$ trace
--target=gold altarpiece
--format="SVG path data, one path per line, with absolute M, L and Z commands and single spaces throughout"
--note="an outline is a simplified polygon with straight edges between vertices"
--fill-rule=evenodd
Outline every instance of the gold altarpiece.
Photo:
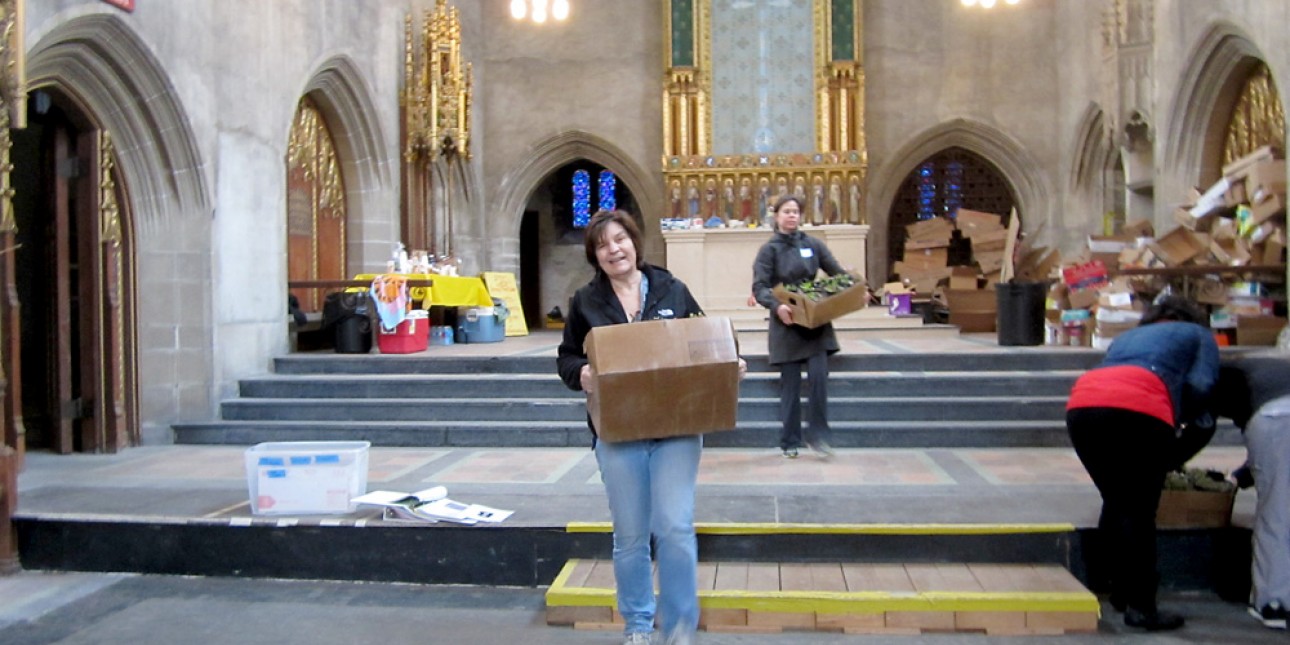
M 722 222 L 722 227 L 664 231 L 669 270 L 684 280 L 709 315 L 729 316 L 740 328 L 764 328 L 764 309 L 748 306 L 752 259 L 767 236 L 767 210 L 780 195 L 793 194 L 802 199 L 806 232 L 824 240 L 841 262 L 863 272 L 867 261 L 867 220 L 865 209 L 867 158 L 864 128 L 864 78 L 861 0 L 810 0 L 809 38 L 812 55 L 813 129 L 814 149 L 789 151 L 713 150 L 714 120 L 723 117 L 713 113 L 713 9 L 722 0 L 669 0 L 665 7 L 666 56 L 663 101 L 663 140 L 662 181 L 670 211 L 661 217 Z
M 787 152 L 713 151 L 713 100 L 712 17 L 714 0 L 669 0 L 665 12 L 665 32 L 667 39 L 663 101 L 663 174 L 665 193 L 672 207 L 668 217 L 699 216 L 706 220 L 715 215 L 725 220 L 760 221 L 765 209 L 776 197 L 792 193 L 804 199 L 804 218 L 812 224 L 867 224 L 864 201 L 867 161 L 864 127 L 863 21 L 858 0 L 811 0 L 816 149 Z
M 458 9 L 448 6 L 446 0 L 437 0 L 435 8 L 425 12 L 420 28 L 416 30 L 412 14 L 405 18 L 405 56 L 404 85 L 401 97 L 403 161 L 402 184 L 403 193 L 402 232 L 408 248 L 428 250 L 433 256 L 452 254 L 452 185 L 434 185 L 435 165 L 470 160 L 470 116 L 472 104 L 472 67 L 461 55 L 461 28 Z M 449 182 L 455 173 L 444 172 L 439 175 Z
M 1225 132 L 1222 164 L 1226 165 L 1262 146 L 1271 144 L 1279 148 L 1286 139 L 1287 134 L 1284 108 L 1267 65 L 1260 63 L 1253 69 L 1243 85 Z

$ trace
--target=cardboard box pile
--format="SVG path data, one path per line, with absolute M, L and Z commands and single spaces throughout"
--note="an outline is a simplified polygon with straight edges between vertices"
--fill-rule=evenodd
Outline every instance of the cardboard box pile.
M 735 429 L 739 386 L 737 344 L 733 324 L 725 317 L 697 318 L 652 321 L 592 328 L 585 341 L 585 349 L 596 378 L 595 390 L 587 399 L 589 414 L 601 440 L 614 442 L 697 434 Z
M 938 217 L 921 221 L 906 226 L 906 238 L 903 260 L 895 262 L 894 271 L 902 280 L 919 293 L 931 293 L 939 282 L 949 275 L 948 256 L 950 241 L 955 225 L 949 218 Z
M 1152 292 L 1160 290 L 1163 281 L 1144 276 L 1127 279 L 1089 281 L 1091 273 L 1134 267 L 1221 267 L 1259 265 L 1285 265 L 1286 163 L 1277 150 L 1265 146 L 1223 168 L 1224 176 L 1205 192 L 1195 191 L 1188 203 L 1175 209 L 1176 226 L 1155 236 L 1148 221 L 1129 222 L 1117 236 L 1090 236 L 1084 253 L 1061 269 L 1066 290 L 1049 307 L 1054 310 L 1088 309 L 1096 325 L 1090 343 L 1102 347 L 1128 326 L 1131 309 L 1140 309 L 1134 292 Z M 1272 344 L 1286 320 L 1273 317 L 1272 304 L 1258 287 L 1241 289 L 1234 274 L 1216 274 L 1210 277 L 1199 276 L 1192 281 L 1191 292 L 1197 301 L 1215 308 L 1211 326 L 1232 331 L 1225 337 L 1238 344 Z M 1061 331 L 1050 328 L 1050 339 L 1058 343 Z M 1125 308 L 1124 297 L 1130 298 L 1130 308 Z

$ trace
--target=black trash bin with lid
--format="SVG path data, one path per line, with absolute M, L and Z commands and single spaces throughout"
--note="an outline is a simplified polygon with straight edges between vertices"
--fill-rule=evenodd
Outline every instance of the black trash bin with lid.
M 1045 303 L 1048 287 L 1047 282 L 1009 282 L 996 284 L 997 312 L 997 341 L 1000 346 L 1027 346 L 1040 345 L 1044 343 Z
M 372 317 L 374 312 L 368 291 L 329 292 L 324 301 L 323 312 L 323 329 L 332 329 L 336 353 L 370 353 L 372 346 Z

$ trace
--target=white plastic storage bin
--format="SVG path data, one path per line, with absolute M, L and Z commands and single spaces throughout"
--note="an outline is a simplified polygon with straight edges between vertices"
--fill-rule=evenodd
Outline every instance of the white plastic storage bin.
M 356 507 L 349 500 L 366 493 L 370 441 L 303 441 L 299 442 L 265 442 L 246 449 L 245 462 L 252 514 L 263 515 L 302 514 L 340 514 L 352 512 Z

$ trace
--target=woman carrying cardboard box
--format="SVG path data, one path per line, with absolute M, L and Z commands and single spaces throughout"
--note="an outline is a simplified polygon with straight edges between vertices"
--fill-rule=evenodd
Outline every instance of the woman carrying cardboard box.
M 802 201 L 794 195 L 786 195 L 778 200 L 773 208 L 775 233 L 759 250 L 754 263 L 752 291 L 755 301 L 770 310 L 768 339 L 769 363 L 780 368 L 780 419 L 782 423 L 780 446 L 784 458 L 796 458 L 803 442 L 801 422 L 801 371 L 804 363 L 807 369 L 809 389 L 807 445 L 825 458 L 832 457 L 831 432 L 827 418 L 828 356 L 840 350 L 831 322 L 813 329 L 793 324 L 792 309 L 778 300 L 771 290 L 778 284 L 790 285 L 814 278 L 821 268 L 831 276 L 846 272 L 823 242 L 800 231 Z
M 699 616 L 697 589 L 697 543 L 693 520 L 695 489 L 702 445 L 701 435 L 613 442 L 598 440 L 595 427 L 591 427 L 595 453 L 607 495 L 613 523 L 613 558 L 619 611 L 625 622 L 625 644 L 648 643 L 655 624 L 655 606 L 649 537 L 655 536 L 659 575 L 658 617 L 667 645 L 687 645 L 693 642 Z M 585 255 L 597 274 L 572 297 L 557 358 L 558 372 L 568 388 L 592 393 L 597 383 L 583 343 L 593 327 L 704 315 L 686 286 L 662 268 L 645 263 L 640 253 L 641 235 L 631 216 L 622 211 L 600 211 L 592 217 L 585 233 Z M 747 365 L 740 358 L 739 371 L 741 378 Z

